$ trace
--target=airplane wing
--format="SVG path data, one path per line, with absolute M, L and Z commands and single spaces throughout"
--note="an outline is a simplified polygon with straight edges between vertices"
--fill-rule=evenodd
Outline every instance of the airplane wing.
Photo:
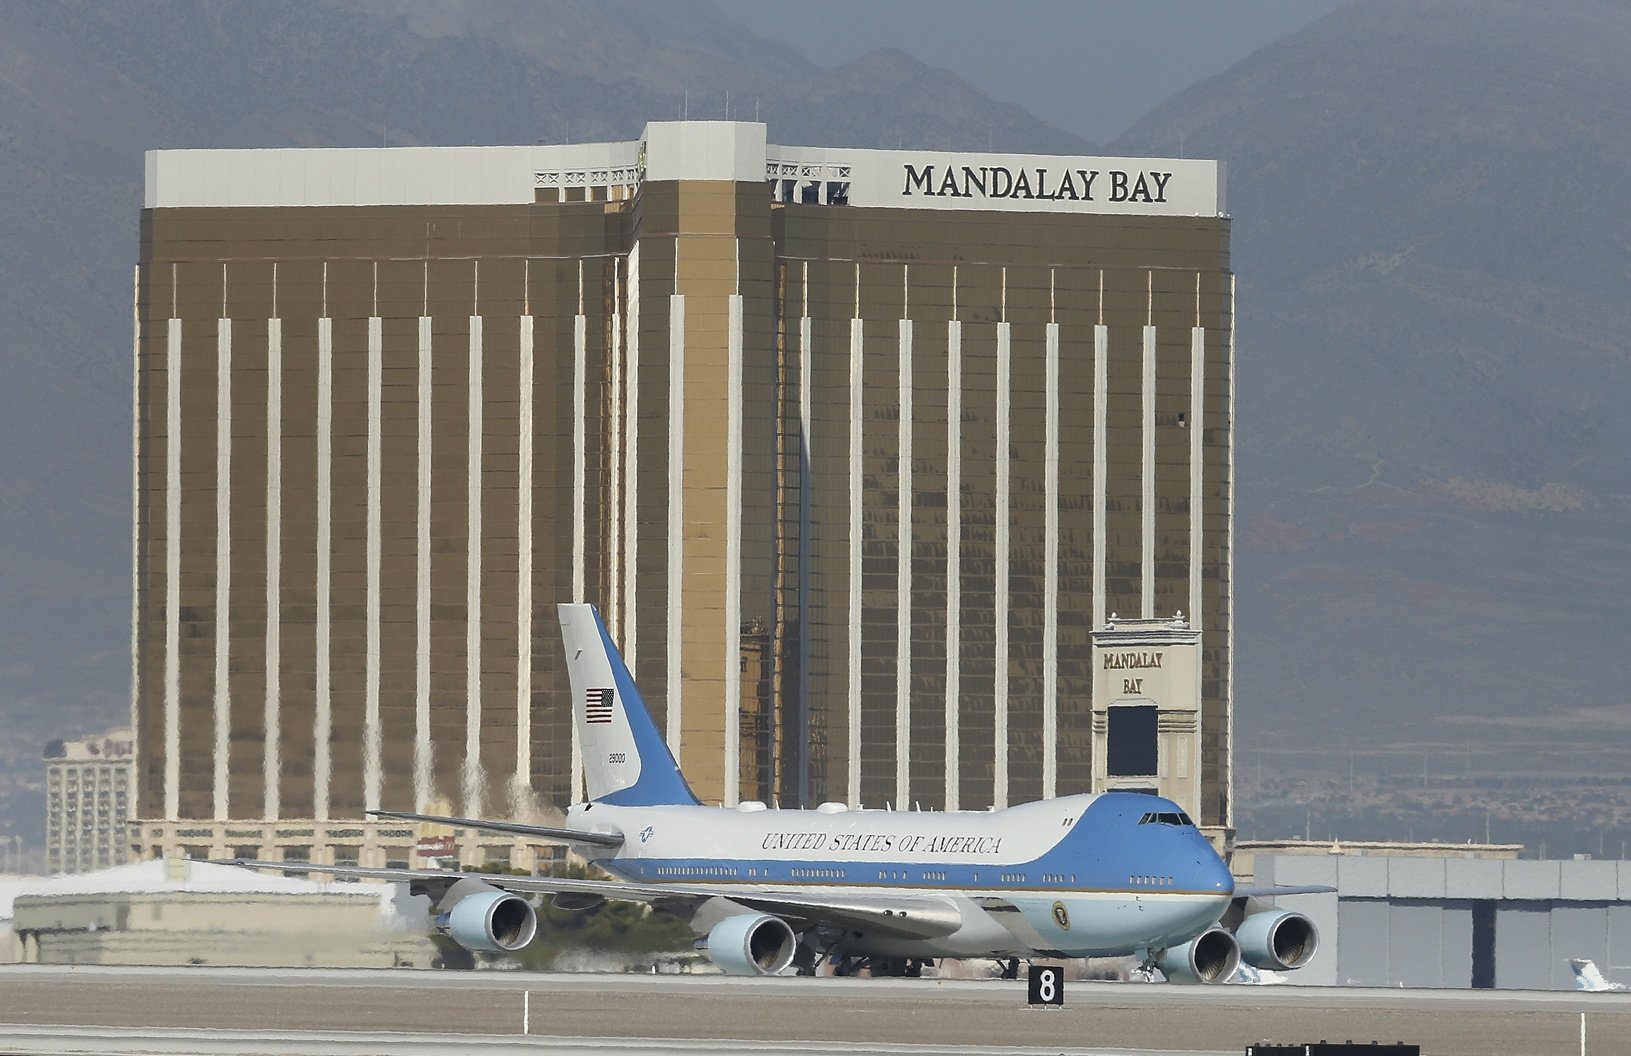
M 876 895 L 813 896 L 800 891 L 787 891 L 736 884 L 677 884 L 643 885 L 621 881 L 351 866 L 292 861 L 276 862 L 234 859 L 221 863 L 291 873 L 318 873 L 341 877 L 407 883 L 416 893 L 434 891 L 463 879 L 475 879 L 500 889 L 516 893 L 568 894 L 656 904 L 697 904 L 712 898 L 722 898 L 748 908 L 779 916 L 798 929 L 824 924 L 910 939 L 938 938 L 952 933 L 962 925 L 962 914 L 951 900 L 936 897 Z
M 625 841 L 621 833 L 598 832 L 507 822 L 402 812 L 372 810 L 365 812 L 371 816 L 406 821 L 435 823 L 483 831 L 532 837 L 546 842 L 577 843 L 611 847 L 619 846 Z
M 1288 895 L 1322 893 L 1335 893 L 1337 888 L 1327 885 L 1308 885 L 1294 886 L 1245 887 L 1237 886 L 1234 890 L 1234 898 L 1271 898 L 1282 895 Z

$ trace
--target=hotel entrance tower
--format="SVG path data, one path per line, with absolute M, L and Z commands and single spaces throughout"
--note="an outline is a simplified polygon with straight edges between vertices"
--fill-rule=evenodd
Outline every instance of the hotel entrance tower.
M 554 605 L 571 599 L 597 603 L 692 785 L 705 801 L 978 809 L 1105 787 L 1159 788 L 1218 831 L 1229 827 L 1233 288 L 1219 166 L 1208 161 L 983 155 L 775 146 L 759 123 L 654 122 L 636 142 L 563 146 L 150 152 L 136 288 L 136 837 L 139 851 L 407 861 L 415 833 L 363 818 L 373 808 L 540 817 L 581 795 Z M 459 848 L 463 860 L 527 859 L 524 846 L 484 839 Z M 1115 665 L 1161 664 L 1134 693 Z

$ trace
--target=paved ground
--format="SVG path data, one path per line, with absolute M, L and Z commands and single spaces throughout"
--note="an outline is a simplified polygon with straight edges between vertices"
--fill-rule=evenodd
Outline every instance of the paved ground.
M 1631 994 L 1374 990 L 1288 987 L 1201 987 L 1100 983 L 1071 983 L 1063 1010 L 1026 1009 L 1023 982 L 577 975 L 360 971 L 10 967 L 0 968 L 0 1052 L 218 1052 L 491 1051 L 698 1052 L 697 1039 L 722 1039 L 710 1051 L 854 1052 L 893 1047 L 899 1052 L 1240 1053 L 1253 1041 L 1372 1040 L 1417 1042 L 1427 1056 L 1522 1056 L 1578 1053 L 1582 1012 L 1592 1056 L 1631 1053 Z M 524 1017 L 535 1040 L 521 1038 Z

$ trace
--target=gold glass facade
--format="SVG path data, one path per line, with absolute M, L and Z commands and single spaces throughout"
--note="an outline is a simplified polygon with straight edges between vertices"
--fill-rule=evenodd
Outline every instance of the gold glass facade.
M 1091 789 L 1091 634 L 1096 618 L 1186 615 L 1205 632 L 1203 751 L 1207 782 L 1199 813 L 1212 825 L 1226 825 L 1231 280 L 1224 218 L 1003 217 L 790 205 L 778 208 L 785 342 L 809 333 L 810 428 L 808 437 L 807 624 L 808 798 L 975 808 Z M 1202 333 L 1201 537 L 1191 539 L 1192 340 Z M 1145 341 L 1154 327 L 1151 583 L 1145 599 Z M 1104 445 L 1104 538 L 1094 538 L 1094 444 Z M 1095 391 L 1095 340 L 1107 337 L 1106 386 Z M 861 649 L 858 692 L 845 665 L 856 637 Z M 1103 561 L 1102 612 L 1094 612 L 1094 563 Z M 898 735 L 909 730 L 904 783 L 897 762 Z M 902 526 L 909 533 L 906 587 L 901 589 Z M 1050 583 L 1056 653 L 1047 663 Z M 850 560 L 850 531 L 861 527 L 859 566 Z M 1095 401 L 1103 401 L 1104 437 L 1094 437 Z M 903 470 L 910 480 L 909 516 L 901 519 Z M 903 393 L 910 402 L 910 434 L 900 430 Z M 1050 427 L 1058 477 L 1049 492 Z M 860 573 L 858 606 L 851 603 L 852 569 Z M 1055 365 L 1047 362 L 1050 324 L 1057 344 Z M 859 702 L 859 722 L 845 722 L 850 700 Z M 1057 702 L 1044 716 L 1049 681 Z M 859 436 L 859 473 L 850 462 Z
M 145 846 L 238 850 L 230 825 L 274 855 L 277 841 L 380 860 L 404 834 L 362 824 L 363 810 L 427 808 L 528 816 L 571 801 L 577 770 L 553 606 L 579 598 L 599 604 L 694 788 L 706 800 L 979 808 L 1092 789 L 1093 632 L 1111 617 L 1185 617 L 1200 633 L 1201 819 L 1228 825 L 1232 290 L 1226 218 L 854 206 L 830 188 L 803 196 L 753 178 L 669 178 L 631 169 L 623 185 L 542 187 L 523 202 L 427 205 L 310 204 L 151 205 L 143 216 L 138 298 L 137 804 Z

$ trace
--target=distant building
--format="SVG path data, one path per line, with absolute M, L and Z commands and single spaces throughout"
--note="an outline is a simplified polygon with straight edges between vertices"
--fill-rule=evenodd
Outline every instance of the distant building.
M 130 794 L 133 759 L 133 740 L 129 729 L 120 729 L 83 741 L 49 741 L 43 754 L 46 765 L 46 869 L 51 874 L 87 872 L 125 863 L 130 857 Z
M 1266 840 L 1238 840 L 1233 844 L 1229 860 L 1232 872 L 1239 882 L 1255 883 L 1255 864 L 1257 859 L 1280 856 L 1449 858 L 1511 860 L 1519 858 L 1524 848 L 1523 844 L 1449 843 L 1441 841 L 1417 841 L 1313 840 L 1287 838 Z
M 0 883 L 0 921 L 15 961 L 57 964 L 222 965 L 280 967 L 429 967 L 437 952 L 427 933 L 423 900 L 404 899 L 395 885 L 380 883 L 322 883 L 183 859 L 141 861 L 87 874 Z
M 1258 850 L 1254 881 L 1260 885 L 1329 885 L 1334 893 L 1282 896 L 1276 904 L 1308 914 L 1319 929 L 1322 951 L 1295 976 L 1298 984 L 1519 989 L 1573 989 L 1572 958 L 1592 959 L 1611 982 L 1631 982 L 1631 861 L 1515 859 L 1506 845 L 1434 845 L 1415 854 L 1372 853 L 1344 844 L 1338 853 L 1292 854 Z
M 137 287 L 137 810 L 142 851 L 383 862 L 407 857 L 414 834 L 363 812 L 447 802 L 455 814 L 539 815 L 582 794 L 554 604 L 597 603 L 694 789 L 706 801 L 982 809 L 1062 794 L 1123 787 L 1168 793 L 1216 837 L 1230 828 L 1234 283 L 1221 168 L 1217 161 L 1009 155 L 776 145 L 758 123 L 655 122 L 635 141 L 571 145 L 319 150 L 173 150 L 149 152 Z M 462 841 L 462 861 L 491 851 Z

